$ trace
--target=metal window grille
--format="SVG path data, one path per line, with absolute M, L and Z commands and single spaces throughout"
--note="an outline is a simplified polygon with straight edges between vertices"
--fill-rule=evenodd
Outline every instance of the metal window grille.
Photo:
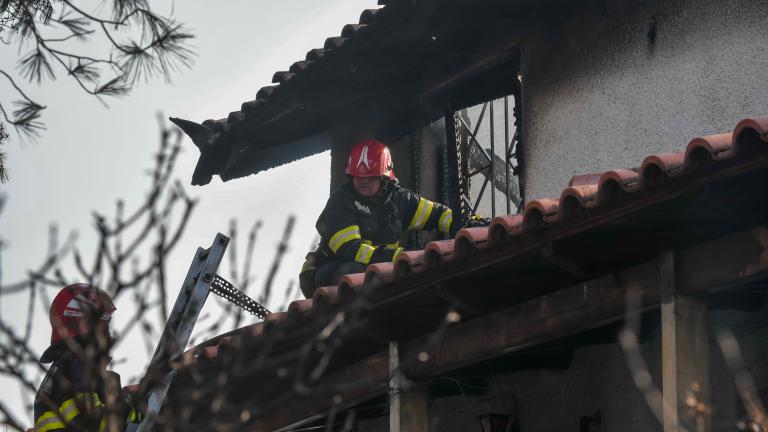
M 446 136 L 448 141 L 446 159 L 448 171 L 446 178 L 448 185 L 448 200 L 455 214 L 461 214 L 465 220 L 475 214 L 485 217 L 492 217 L 502 214 L 512 214 L 518 212 L 523 207 L 522 190 L 519 176 L 521 165 L 521 132 L 519 122 L 521 110 L 519 94 L 494 99 L 459 111 L 449 111 L 446 115 Z

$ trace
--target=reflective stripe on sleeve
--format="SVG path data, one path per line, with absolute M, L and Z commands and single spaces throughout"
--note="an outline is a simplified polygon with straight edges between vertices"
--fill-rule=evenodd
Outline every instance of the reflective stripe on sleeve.
M 420 230 L 425 226 L 433 208 L 434 203 L 430 201 L 423 198 L 420 198 L 419 204 L 413 217 L 409 225 L 408 230 Z
M 452 209 L 448 209 L 443 212 L 440 218 L 438 223 L 438 227 L 439 231 L 445 234 L 449 234 L 452 221 Z
M 127 421 L 129 423 L 137 423 L 141 421 L 141 417 L 139 411 L 138 411 L 134 408 L 132 408 L 128 416 Z
M 392 258 L 392 262 L 394 263 L 399 255 L 404 249 L 401 247 L 397 247 L 399 248 L 396 248 Z
M 341 246 L 350 241 L 361 239 L 360 230 L 358 225 L 351 225 L 337 232 L 333 235 L 329 241 L 329 246 L 333 253 L 335 254 Z
M 52 430 L 60 429 L 64 429 L 66 426 L 64 422 L 61 419 L 58 412 L 53 411 L 45 411 L 37 420 L 35 424 L 35 432 L 44 432 Z
M 80 407 L 99 407 L 104 406 L 96 393 L 91 393 L 78 393 L 72 398 L 66 400 L 59 406 L 58 413 L 55 411 L 47 411 L 36 420 L 35 427 L 36 432 L 42 432 L 66 428 L 65 422 L 70 422 L 80 414 Z
M 357 252 L 355 257 L 355 261 L 365 264 L 369 264 L 372 257 L 373 253 L 376 249 L 375 247 L 365 244 L 361 244 Z

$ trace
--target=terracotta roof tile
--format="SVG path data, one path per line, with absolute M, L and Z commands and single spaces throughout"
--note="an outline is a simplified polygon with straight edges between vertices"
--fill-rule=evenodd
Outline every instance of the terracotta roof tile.
M 236 122 L 242 120 L 244 116 L 242 112 L 243 111 L 233 111 L 228 115 L 227 122 Z
M 559 200 L 552 198 L 546 198 L 530 201 L 525 207 L 523 213 L 524 217 L 523 222 L 523 227 L 525 231 L 533 231 L 542 227 L 556 220 L 559 209 Z
M 488 229 L 489 231 L 488 240 L 490 244 L 494 246 L 499 245 L 506 241 L 510 236 L 517 236 L 521 234 L 523 230 L 523 214 L 517 214 L 515 215 L 507 215 L 495 217 L 491 222 Z
M 362 30 L 366 27 L 365 25 L 357 24 L 348 24 L 343 27 L 341 34 L 342 38 L 349 38 L 353 36 L 357 33 Z
M 586 185 L 597 184 L 602 173 L 594 173 L 590 174 L 584 174 L 574 175 L 571 179 L 568 184 L 569 187 L 583 186 Z
M 573 219 L 583 214 L 588 209 L 597 205 L 598 189 L 598 183 L 579 186 L 571 186 L 567 188 L 562 192 L 559 200 L 560 206 L 560 217 L 564 219 Z M 596 182 L 600 179 L 595 179 Z
M 395 278 L 402 278 L 414 274 L 423 272 L 425 268 L 424 263 L 424 251 L 407 251 L 399 254 L 394 266 Z
M 312 62 L 301 60 L 303 61 L 298 61 L 292 64 L 289 69 L 289 72 L 296 74 L 306 69 L 310 66 Z
M 327 50 L 323 48 L 316 48 L 307 52 L 306 57 L 306 61 L 313 62 L 315 62 L 320 60 L 331 50 Z
M 324 44 L 324 49 L 329 50 L 335 50 L 341 48 L 348 39 L 340 36 L 336 36 L 327 38 Z
M 287 322 L 291 323 L 295 323 L 300 322 L 304 320 L 311 315 L 313 308 L 313 299 L 302 299 L 290 303 L 287 313 L 288 315 Z
M 487 247 L 488 245 L 488 229 L 484 227 L 477 227 L 473 228 L 462 228 L 457 234 L 455 238 L 454 246 L 456 250 L 454 253 L 457 259 L 465 259 L 469 256 Z
M 467 228 L 460 230 L 454 241 L 449 240 L 430 242 L 423 251 L 409 251 L 401 253 L 394 267 L 394 280 L 423 272 L 427 269 L 459 261 L 491 247 L 499 247 L 513 239 L 534 230 L 550 225 L 566 222 L 571 219 L 588 215 L 588 211 L 612 204 L 614 190 L 619 190 L 624 194 L 634 194 L 654 185 L 654 175 L 664 175 L 663 181 L 693 173 L 697 165 L 694 158 L 700 158 L 701 152 L 706 152 L 713 161 L 725 160 L 739 153 L 739 147 L 747 151 L 755 139 L 738 140 L 741 134 L 751 135 L 764 142 L 768 142 L 768 117 L 742 120 L 732 134 L 727 133 L 698 138 L 691 141 L 684 152 L 655 154 L 645 158 L 639 169 L 621 169 L 572 177 L 569 186 L 562 191 L 559 198 L 546 198 L 534 200 L 527 204 L 522 215 L 507 215 L 494 218 L 489 227 Z M 350 291 L 357 292 L 361 290 L 359 275 L 347 275 L 354 278 L 355 284 L 346 283 Z
M 273 93 L 277 90 L 278 86 L 276 85 L 274 86 L 267 86 L 263 87 L 257 92 L 256 99 L 258 101 L 265 100 L 271 97 Z
M 735 138 L 733 142 L 737 151 L 748 151 L 751 146 L 757 144 L 755 140 L 749 138 L 756 138 L 764 142 L 768 142 L 768 117 L 754 117 L 742 120 L 738 123 L 733 132 Z
M 454 260 L 454 240 L 442 240 L 440 241 L 433 241 L 428 244 L 425 249 L 425 260 L 427 268 L 438 267 Z
M 287 322 L 288 314 L 287 312 L 274 312 L 267 315 L 264 322 L 263 333 L 271 332 L 278 328 L 283 324 Z
M 339 296 L 341 300 L 345 300 L 351 298 L 363 290 L 365 278 L 365 273 L 359 273 L 355 274 L 343 275 L 338 284 L 339 290 Z
M 646 183 L 646 187 L 665 180 L 658 176 L 672 177 L 681 175 L 683 174 L 685 159 L 683 153 L 662 153 L 649 156 L 642 162 L 640 170 L 642 174 L 641 180 Z
M 624 195 L 625 199 L 663 182 L 693 174 L 701 165 L 702 158 L 715 163 L 759 150 L 765 152 L 768 140 L 768 117 L 742 120 L 733 132 L 701 137 L 691 140 L 684 152 L 654 154 L 645 158 L 639 169 L 620 169 L 586 175 L 574 176 L 558 198 L 535 199 L 527 204 L 522 214 L 497 216 L 488 227 L 466 228 L 459 231 L 454 240 L 441 240 L 428 243 L 424 250 L 402 252 L 395 263 L 380 263 L 369 265 L 365 273 L 343 275 L 338 286 L 318 287 L 312 300 L 300 300 L 291 303 L 288 311 L 268 314 L 264 324 L 247 327 L 254 336 L 286 323 L 302 320 L 313 314 L 327 311 L 340 301 L 345 301 L 361 293 L 365 287 L 397 283 L 401 279 L 417 275 L 429 270 L 448 265 L 461 265 L 461 261 L 490 249 L 515 246 L 515 240 L 533 231 L 552 225 L 567 223 L 573 219 L 588 218 L 591 211 L 614 205 L 617 193 Z M 762 141 L 762 146 L 755 146 L 755 140 Z
M 301 300 L 291 303 L 288 311 L 269 314 L 264 322 L 238 330 L 240 335 L 252 337 L 254 341 L 267 340 L 261 333 L 269 333 L 273 343 L 280 344 L 280 336 L 296 329 L 305 329 L 304 337 L 316 337 L 313 327 L 300 324 L 305 321 L 319 322 L 321 314 L 328 322 L 319 331 L 332 333 L 335 326 L 347 319 L 342 305 L 357 296 L 370 295 L 371 304 L 378 307 L 366 312 L 365 334 L 374 339 L 367 348 L 360 348 L 359 339 L 355 343 L 350 358 L 360 359 L 381 348 L 380 344 L 388 338 L 388 327 L 409 328 L 417 325 L 424 331 L 429 331 L 428 317 L 444 317 L 447 305 L 442 294 L 461 295 L 471 304 L 460 313 L 470 321 L 473 308 L 493 309 L 497 299 L 507 302 L 520 302 L 521 295 L 540 296 L 549 282 L 563 278 L 561 286 L 573 286 L 571 281 L 596 276 L 591 268 L 582 266 L 578 259 L 585 254 L 606 254 L 599 248 L 583 248 L 584 229 L 612 227 L 610 214 L 623 221 L 642 205 L 662 205 L 676 198 L 681 191 L 700 190 L 708 181 L 761 171 L 763 181 L 768 168 L 768 117 L 742 120 L 732 134 L 721 134 L 693 139 L 682 152 L 651 155 L 636 169 L 622 169 L 575 177 L 557 198 L 547 198 L 531 201 L 521 214 L 495 217 L 488 227 L 462 229 L 454 240 L 431 241 L 423 251 L 402 252 L 395 263 L 381 263 L 368 266 L 366 273 L 344 275 L 337 286 L 318 288 L 311 300 Z M 515 290 L 499 289 L 498 285 L 480 283 L 476 286 L 466 286 L 467 277 L 482 278 L 482 272 L 475 272 L 486 258 L 490 265 L 498 263 L 500 254 L 506 254 L 502 272 L 517 271 L 524 278 L 516 281 Z M 433 289 L 439 281 L 445 281 L 449 276 L 461 281 L 459 288 L 467 292 L 450 292 Z M 200 346 L 204 356 L 215 362 L 224 341 Z M 578 239 L 574 243 L 554 243 L 550 233 Z M 398 315 L 404 307 L 410 307 L 409 321 L 403 323 Z M 629 247 L 619 246 L 630 255 L 643 241 Z M 562 254 L 559 246 L 574 248 L 571 254 Z M 629 221 L 629 239 L 638 226 Z M 611 265 L 614 256 L 600 257 Z M 339 354 L 341 365 L 350 360 Z M 649 207 L 655 213 L 663 207 Z
M 376 15 L 379 11 L 379 9 L 367 9 L 362 12 L 359 20 L 359 24 L 363 25 L 367 25 L 372 23 L 373 22 Z
M 287 71 L 278 71 L 273 75 L 272 79 L 272 83 L 282 84 L 291 79 L 294 75 L 294 73 Z
M 338 286 L 328 286 L 322 287 L 316 289 L 313 296 L 313 311 L 320 313 L 326 312 L 339 302 L 338 290 Z
M 394 264 L 390 262 L 383 262 L 369 265 L 366 269 L 365 276 L 365 283 L 374 286 L 378 286 L 392 282 L 395 278 L 394 271 Z
M 265 325 L 263 322 L 260 322 L 247 327 L 246 326 L 247 331 L 242 333 L 242 334 L 246 334 L 250 336 L 255 336 L 253 337 L 259 336 L 263 333 Z

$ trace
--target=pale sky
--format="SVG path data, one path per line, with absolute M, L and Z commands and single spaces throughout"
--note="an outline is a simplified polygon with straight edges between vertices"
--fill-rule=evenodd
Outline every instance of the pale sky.
M 92 241 L 92 210 L 112 215 L 116 199 L 125 199 L 128 211 L 140 204 L 151 179 L 145 174 L 152 165 L 151 156 L 157 147 L 157 112 L 198 122 L 210 118 L 222 118 L 253 98 L 260 87 L 270 85 L 272 74 L 303 58 L 308 50 L 322 46 L 327 37 L 339 35 L 344 24 L 357 22 L 363 9 L 376 7 L 376 0 L 294 0 L 287 2 L 256 0 L 233 0 L 222 2 L 187 0 L 174 4 L 174 16 L 194 31 L 197 57 L 191 69 L 175 74 L 171 85 L 158 78 L 139 86 L 127 98 L 109 100 L 109 110 L 80 90 L 74 82 L 62 76 L 56 81 L 39 86 L 24 83 L 25 91 L 48 107 L 43 116 L 47 129 L 36 144 L 21 145 L 14 134 L 4 148 L 7 153 L 11 181 L 0 188 L 8 199 L 0 216 L 0 236 L 8 244 L 2 255 L 2 283 L 12 283 L 23 277 L 26 271 L 39 265 L 47 252 L 49 223 L 57 222 L 63 234 L 78 230 L 80 247 L 87 251 Z M 258 219 L 263 221 L 253 266 L 257 290 L 261 287 L 288 215 L 296 215 L 297 223 L 291 246 L 274 286 L 281 291 L 296 277 L 305 253 L 315 236 L 314 223 L 328 196 L 330 159 L 328 152 L 256 175 L 222 184 L 216 176 L 211 184 L 203 187 L 186 186 L 188 193 L 201 199 L 183 239 L 169 259 L 169 302 L 173 302 L 197 246 L 209 246 L 217 231 L 227 233 L 231 217 L 237 218 L 242 237 L 238 253 L 242 257 L 247 229 Z M 128 341 L 114 355 L 128 360 L 114 367 L 122 375 L 124 384 L 141 373 L 148 358 L 142 343 Z M 5 322 L 15 323 L 20 333 L 27 308 L 26 295 L 0 299 L 0 314 Z M 32 412 L 22 412 L 19 388 L 0 376 L 0 400 L 16 409 L 18 417 L 31 425 Z M 36 304 L 33 348 L 42 353 L 50 337 L 46 306 Z M 187 138 L 175 174 L 188 186 L 199 152 Z M 1 46 L 0 69 L 15 71 L 16 47 Z M 130 313 L 131 304 L 118 302 L 115 323 L 124 323 Z M 0 95 L 4 104 L 15 97 L 5 82 L 0 82 Z M 153 8 L 167 14 L 171 3 L 153 2 Z M 278 294 L 268 307 L 275 309 L 285 300 Z M 215 320 L 217 308 L 207 308 L 202 313 Z M 31 377 L 37 384 L 41 377 Z

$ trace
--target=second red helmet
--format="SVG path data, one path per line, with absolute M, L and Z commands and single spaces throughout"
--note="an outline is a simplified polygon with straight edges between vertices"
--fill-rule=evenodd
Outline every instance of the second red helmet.
M 100 325 L 107 326 L 113 313 L 116 309 L 110 297 L 106 292 L 91 285 L 83 283 L 75 283 L 61 289 L 52 302 L 49 312 L 49 318 L 52 326 L 51 343 L 56 343 L 68 337 L 82 336 L 91 332 L 94 325 Z
M 393 169 L 393 165 L 390 151 L 386 145 L 374 139 L 369 139 L 357 143 L 351 149 L 346 169 L 346 174 L 355 177 L 366 177 L 383 176 L 393 180 L 396 178 Z

